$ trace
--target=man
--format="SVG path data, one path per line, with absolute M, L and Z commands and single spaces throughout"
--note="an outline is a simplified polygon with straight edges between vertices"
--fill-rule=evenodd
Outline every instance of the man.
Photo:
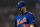
M 34 27 L 34 24 L 35 22 L 33 14 L 30 12 L 26 11 L 26 5 L 24 1 L 20 1 L 18 2 L 16 7 L 18 8 L 18 13 L 20 13 L 16 16 L 15 17 L 15 27 Z

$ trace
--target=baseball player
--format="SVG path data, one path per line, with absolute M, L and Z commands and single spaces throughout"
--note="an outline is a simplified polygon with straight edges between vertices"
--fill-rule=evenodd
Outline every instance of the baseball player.
M 24 1 L 20 1 L 18 2 L 16 7 L 18 8 L 18 12 L 19 14 L 15 16 L 15 27 L 34 27 L 35 21 L 34 15 L 30 12 L 29 13 L 26 9 L 26 3 Z

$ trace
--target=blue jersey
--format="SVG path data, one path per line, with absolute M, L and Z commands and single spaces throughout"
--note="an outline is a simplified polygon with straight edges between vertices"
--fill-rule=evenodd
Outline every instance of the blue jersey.
M 33 14 L 31 12 L 27 12 L 23 15 L 19 14 L 20 15 L 15 16 L 15 27 L 30 27 L 30 24 L 34 24 L 35 22 L 35 20 Z

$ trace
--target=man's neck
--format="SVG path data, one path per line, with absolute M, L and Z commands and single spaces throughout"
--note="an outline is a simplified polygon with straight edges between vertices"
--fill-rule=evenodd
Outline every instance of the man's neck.
M 21 15 L 23 15 L 28 11 L 24 11 L 26 12 L 21 13 Z

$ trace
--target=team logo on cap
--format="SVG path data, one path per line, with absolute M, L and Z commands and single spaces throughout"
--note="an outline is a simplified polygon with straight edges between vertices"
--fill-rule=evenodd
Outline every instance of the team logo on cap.
M 18 6 L 20 4 L 18 1 Z

